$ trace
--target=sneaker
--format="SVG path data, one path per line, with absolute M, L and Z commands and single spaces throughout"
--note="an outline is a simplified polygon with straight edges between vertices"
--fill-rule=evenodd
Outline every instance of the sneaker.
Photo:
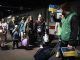
M 41 46 L 40 44 L 40 48 L 43 48 L 42 44 Z
M 56 57 L 59 57 L 59 52 L 57 52 L 56 55 Z

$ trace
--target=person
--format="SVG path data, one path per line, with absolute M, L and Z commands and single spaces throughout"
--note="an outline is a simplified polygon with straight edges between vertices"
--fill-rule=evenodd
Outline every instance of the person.
M 12 31 L 15 27 L 15 25 L 13 21 L 11 20 L 8 25 L 8 29 L 11 35 L 12 36 L 13 36 Z
M 8 25 L 6 21 L 2 18 L 2 25 L 4 37 L 5 43 L 7 40 L 7 35 Z
M 3 47 L 4 46 L 4 42 L 3 44 L 4 41 L 4 39 L 3 30 L 1 20 L 0 22 L 0 47 Z
M 70 48 L 74 46 L 75 46 L 75 42 L 77 41 L 78 31 L 78 22 L 77 15 L 76 11 L 72 11 L 70 3 L 67 3 L 62 6 L 64 18 L 61 20 L 62 25 L 61 29 L 62 27 L 61 35 L 60 48 L 62 47 L 66 47 Z M 76 27 L 76 28 L 75 29 L 75 27 Z M 58 54 L 58 56 L 59 56 L 59 55 Z
M 44 18 L 43 20 L 41 13 L 40 15 L 39 13 L 38 18 L 36 25 L 37 37 L 38 43 L 40 44 L 40 48 L 44 48 L 43 47 L 42 45 L 43 45 L 42 41 L 43 43 L 43 36 L 45 32 L 45 23 Z
M 18 49 L 19 45 L 18 47 L 19 39 L 19 33 L 17 25 L 15 25 L 15 29 L 13 31 L 13 50 L 15 48 L 15 44 Z
M 80 47 L 80 20 L 79 22 L 79 28 L 78 39 L 78 44 Z M 80 13 L 79 16 L 80 18 Z
M 21 45 L 22 47 L 27 48 L 29 45 L 29 39 L 28 35 L 24 34 L 24 36 L 22 40 L 21 41 Z
M 24 22 L 24 17 L 22 17 L 22 19 L 19 24 L 19 33 L 21 37 L 21 41 L 23 39 L 23 35 L 25 31 L 24 27 L 25 29 Z
M 60 15 L 59 19 L 56 20 L 60 20 L 56 22 L 55 27 L 55 33 L 60 39 L 61 31 L 61 27 L 62 23 L 61 25 L 61 20 L 63 17 L 63 15 Z
M 55 26 L 55 32 L 54 32 L 57 37 L 58 37 L 58 41 L 57 45 L 59 45 L 61 40 L 60 41 L 61 33 L 61 29 L 62 31 L 61 27 L 62 25 L 61 20 L 63 17 L 62 12 L 57 18 L 56 16 L 56 21 L 57 19 Z M 59 55 L 59 51 L 58 52 L 57 50 L 56 57 Z M 58 48 L 57 46 L 58 50 L 59 50 L 59 46 Z
M 28 29 L 29 27 L 28 37 L 29 35 L 29 41 L 31 45 L 34 45 L 34 40 L 33 35 L 34 37 L 33 32 L 33 20 L 32 16 L 29 16 Z
M 24 23 L 24 29 L 25 27 L 24 31 L 25 29 L 25 33 L 28 33 L 29 29 L 28 25 L 29 21 L 29 16 Z

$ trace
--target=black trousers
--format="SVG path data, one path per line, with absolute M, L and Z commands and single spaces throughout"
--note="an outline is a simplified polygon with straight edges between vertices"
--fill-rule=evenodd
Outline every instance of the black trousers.
M 16 44 L 17 49 L 19 46 L 18 45 L 19 41 L 17 40 L 13 40 L 13 48 L 14 48 Z
M 13 35 L 12 30 L 9 30 L 9 31 L 11 35 L 12 38 Z
M 38 33 L 37 34 L 37 40 L 39 45 L 43 45 L 43 36 L 42 32 Z

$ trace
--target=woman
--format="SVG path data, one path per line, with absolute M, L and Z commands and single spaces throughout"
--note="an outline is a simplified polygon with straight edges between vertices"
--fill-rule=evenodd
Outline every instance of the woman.
M 19 24 L 19 32 L 21 37 L 21 41 L 23 39 L 23 35 L 25 31 L 24 21 L 24 17 L 22 17 L 22 19 Z

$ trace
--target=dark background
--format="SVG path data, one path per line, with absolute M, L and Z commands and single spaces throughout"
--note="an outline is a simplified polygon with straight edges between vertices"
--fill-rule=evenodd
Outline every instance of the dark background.
M 27 11 L 31 11 L 37 9 L 44 8 L 48 8 L 48 5 L 51 4 L 55 4 L 60 5 L 64 3 L 68 2 L 80 1 L 78 0 L 0 0 L 0 18 L 4 17 L 11 14 L 16 14 L 23 13 Z M 77 5 L 78 7 L 79 8 L 80 8 L 79 4 L 80 2 L 78 2 L 78 5 L 77 3 L 73 3 L 74 7 L 75 6 Z

